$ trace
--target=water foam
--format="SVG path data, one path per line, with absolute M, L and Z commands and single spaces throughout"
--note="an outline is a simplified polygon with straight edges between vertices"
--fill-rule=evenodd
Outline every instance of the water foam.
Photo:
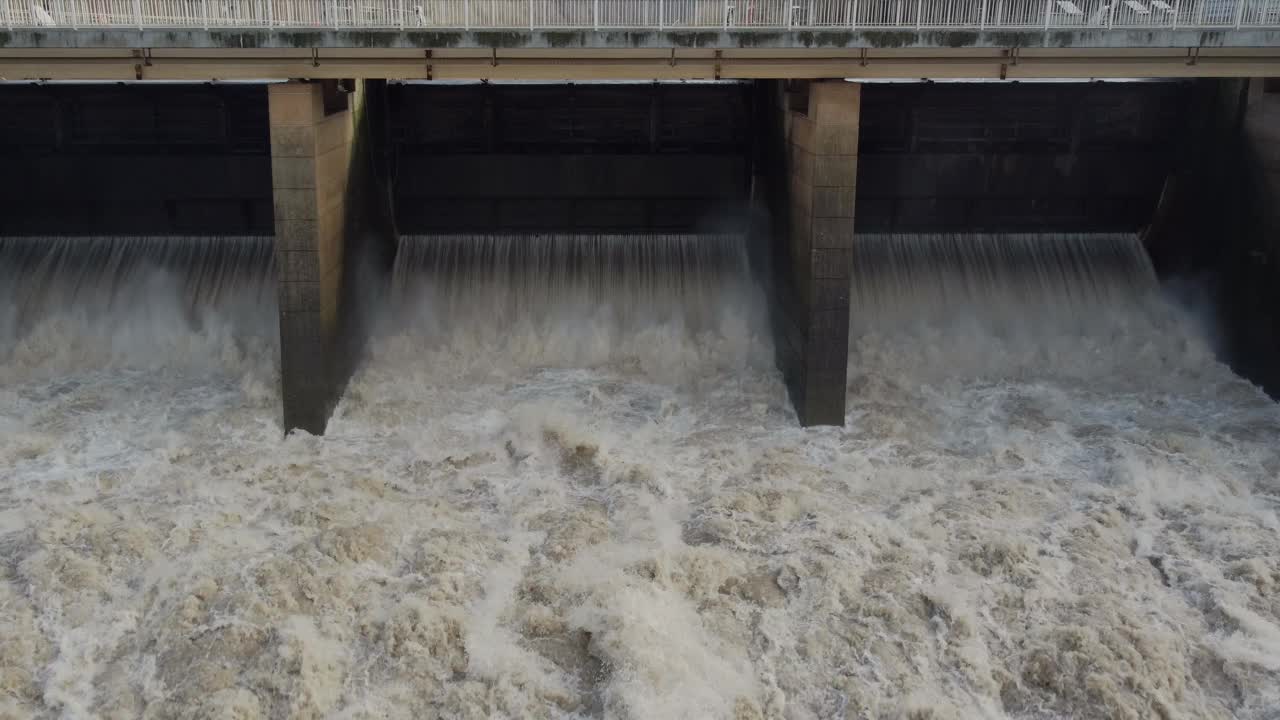
M 547 319 L 532 301 L 472 306 L 465 285 L 412 292 L 374 340 L 369 363 L 357 373 L 324 439 L 295 434 L 282 442 L 272 413 L 217 385 L 185 391 L 161 374 L 118 371 L 52 380 L 14 370 L 0 394 L 0 546 L 9 562 L 0 581 L 0 710 L 16 716 L 371 717 L 1081 718 L 1144 717 L 1269 718 L 1280 705 L 1279 529 L 1280 409 L 1205 354 L 1193 327 L 1152 298 L 1116 298 L 1099 326 L 1028 305 L 1033 332 L 1010 332 L 1000 314 L 960 297 L 974 321 L 960 330 L 939 322 L 873 327 L 854 335 L 847 428 L 797 429 L 754 311 L 749 283 L 714 283 L 707 313 L 671 306 L 657 319 L 637 313 L 630 330 L 654 336 L 596 351 L 589 338 L 634 310 L 618 302 L 592 328 L 560 293 L 538 301 L 568 314 Z M 986 355 L 955 363 L 950 344 L 962 340 Z M 855 289 L 855 308 L 876 300 Z

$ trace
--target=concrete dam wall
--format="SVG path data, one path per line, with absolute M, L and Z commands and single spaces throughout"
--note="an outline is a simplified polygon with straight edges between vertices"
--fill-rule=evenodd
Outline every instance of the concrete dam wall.
M 0 216 L 0 234 L 126 235 L 201 234 L 268 235 L 272 228 L 271 158 L 265 85 L 19 85 L 0 88 L 0 155 L 0 193 L 5 207 Z
M 1191 99 L 1189 83 L 999 84 L 886 84 L 866 86 L 863 91 L 857 208 L 858 232 L 1135 232 L 1149 221 L 1185 126 L 1183 110 Z
M 1265 231 L 1244 231 L 1231 254 L 1191 252 L 1179 266 L 1167 250 L 1208 240 L 1171 240 L 1172 206 L 1205 218 L 1215 213 L 1211 195 L 1171 181 L 1182 175 L 1232 178 L 1248 201 L 1250 227 L 1267 227 L 1267 125 L 1244 120 L 1270 106 L 1257 83 L 1248 103 L 1218 102 L 1225 115 L 1213 124 L 1182 111 L 1206 92 L 1232 94 L 1218 81 L 1102 84 L 859 84 L 840 81 L 727 83 L 443 84 L 326 81 L 265 85 L 34 85 L 1 87 L 0 238 L 24 238 L 23 263 L 31 263 L 30 239 L 76 236 L 273 238 L 285 427 L 322 432 L 391 286 L 398 251 L 435 275 L 465 266 L 488 287 L 520 285 L 509 303 L 527 306 L 540 271 L 578 296 L 599 303 L 598 285 L 584 273 L 643 285 L 627 302 L 695 303 L 706 317 L 707 296 L 689 294 L 689 277 L 722 283 L 726 268 L 748 267 L 730 249 L 736 242 L 751 256 L 750 273 L 766 293 L 778 357 L 801 424 L 842 424 L 850 337 L 850 285 L 868 274 L 858 237 L 916 234 L 1142 235 L 1163 278 L 1186 276 L 1186 267 L 1212 271 L 1220 288 L 1244 276 L 1248 285 L 1218 304 L 1234 320 L 1263 293 L 1275 267 L 1248 258 L 1271 257 Z M 1242 371 L 1261 379 L 1276 349 L 1268 317 L 1236 323 L 1228 358 Z M 1204 170 L 1189 149 L 1210 135 L 1241 157 L 1264 157 L 1247 172 Z M 1037 263 L 1035 245 L 1019 238 L 1016 263 Z M 573 274 L 545 271 L 553 262 L 574 263 Z M 1073 259 L 1091 246 L 1064 238 Z M 983 246 L 947 241 L 945 254 Z M 475 271 L 499 251 L 505 264 Z M 471 237 L 478 255 L 464 258 Z
M 469 84 L 452 86 L 402 85 L 392 87 L 392 142 L 395 152 L 397 219 L 404 233 L 561 231 L 612 232 L 691 232 L 740 215 L 749 189 L 749 157 L 752 138 L 750 84 L 706 84 L 538 85 Z

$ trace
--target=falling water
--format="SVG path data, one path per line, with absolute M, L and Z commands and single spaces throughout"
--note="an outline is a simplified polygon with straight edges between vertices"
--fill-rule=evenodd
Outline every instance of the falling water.
M 853 318 L 856 327 L 885 326 L 934 321 L 966 313 L 984 313 L 994 323 L 1043 322 L 1046 311 L 1060 318 L 1082 317 L 1156 290 L 1156 275 L 1136 235 L 1033 234 L 893 234 L 889 235 L 859 235 L 854 245 Z
M 396 328 L 432 348 L 476 356 L 478 365 L 590 367 L 609 362 L 655 363 L 674 373 L 713 354 L 736 366 L 748 360 L 752 350 L 742 343 L 755 343 L 764 335 L 758 296 L 750 281 L 744 239 L 733 235 L 545 235 L 415 236 L 402 238 L 394 275 Z M 698 337 L 707 342 L 685 342 Z
M 216 304 L 235 296 L 261 303 L 275 293 L 272 238 L 266 237 L 159 237 L 24 237 L 0 238 L 0 271 L 10 296 L 26 313 L 45 312 L 54 307 L 76 304 L 110 307 L 140 299 L 136 292 L 160 272 L 170 275 L 182 289 L 183 302 L 190 305 Z
M 852 376 L 858 377 L 860 366 L 882 362 L 902 363 L 931 378 L 1016 377 L 1048 374 L 1127 381 L 1134 372 L 1162 374 L 1200 366 L 1209 360 L 1198 329 L 1162 300 L 1153 268 L 1138 238 L 1130 234 L 896 234 L 858 236 L 854 246 L 854 270 L 851 300 Z M 1169 336 L 1152 345 L 1148 331 L 1159 328 Z
M 54 374 L 74 368 L 122 366 L 174 369 L 192 365 L 206 367 L 224 358 L 228 344 L 274 345 L 275 272 L 271 237 L 17 237 L 0 239 L 0 360 L 8 361 L 10 370 Z
M 402 239 L 394 280 L 399 293 L 408 294 L 423 285 L 431 285 L 433 298 L 448 313 L 463 311 L 479 302 L 498 324 L 523 314 L 551 315 L 572 305 L 607 306 L 628 318 L 637 312 L 652 312 L 667 316 L 685 315 L 695 322 L 714 312 L 714 304 L 726 287 L 744 283 L 747 279 L 744 241 L 740 236 L 726 235 L 555 235 L 413 236 Z

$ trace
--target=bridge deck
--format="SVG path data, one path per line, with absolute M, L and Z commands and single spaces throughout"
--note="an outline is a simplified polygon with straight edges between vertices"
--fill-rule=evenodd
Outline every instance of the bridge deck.
M 1280 75 L 1280 0 L 0 0 L 0 80 L 209 80 L 364 77 L 398 79 L 662 79 L 859 77 L 864 78 L 984 78 L 1243 77 Z
M 105 27 L 234 29 L 251 28 L 446 30 L 500 29 L 507 30 L 569 29 L 698 30 L 769 29 L 773 30 L 942 29 L 993 30 L 1166 29 L 1218 29 L 1280 26 L 1280 0 L 0 0 L 0 19 L 7 28 L 71 27 L 88 29 Z

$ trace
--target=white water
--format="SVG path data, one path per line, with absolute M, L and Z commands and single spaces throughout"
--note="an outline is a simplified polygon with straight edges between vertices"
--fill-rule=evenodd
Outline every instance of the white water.
M 75 311 L 43 319 L 15 351 L 0 356 L 0 717 L 384 718 L 590 717 L 647 718 L 1273 718 L 1280 703 L 1280 459 L 1278 407 L 1213 360 L 1193 324 L 1149 298 L 1119 300 L 1093 318 L 1023 302 L 1027 324 L 969 309 L 963 322 L 932 312 L 920 324 L 877 323 L 856 292 L 847 428 L 797 429 L 748 287 L 725 279 L 714 306 L 690 300 L 690 314 L 633 312 L 638 295 L 550 321 L 534 307 L 497 316 L 482 304 L 457 325 L 431 311 L 441 297 L 466 297 L 429 286 L 376 340 L 324 437 L 280 437 L 274 347 L 242 329 L 275 322 L 269 302 L 254 317 L 217 305 L 193 317 L 160 309 L 181 299 L 176 284 L 157 283 L 144 307 L 116 308 L 109 316 L 139 331 L 128 353 L 70 357 L 90 328 Z

